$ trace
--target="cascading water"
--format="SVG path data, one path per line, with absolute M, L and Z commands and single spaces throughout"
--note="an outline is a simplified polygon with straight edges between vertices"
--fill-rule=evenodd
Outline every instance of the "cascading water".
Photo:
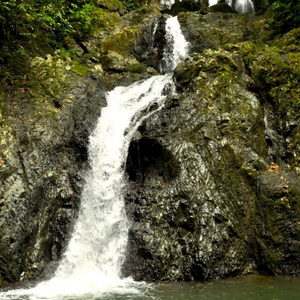
M 167 8 L 170 9 L 173 3 L 174 5 L 175 1 L 176 0 L 162 0 L 161 2 L 161 6 L 162 5 Z
M 172 72 L 178 63 L 185 58 L 187 51 L 188 53 L 189 45 L 185 39 L 181 31 L 180 25 L 178 21 L 177 17 L 171 17 L 166 20 L 166 46 L 163 52 L 163 58 L 160 64 L 160 68 L 162 73 L 168 73 Z
M 253 0 L 236 0 L 235 3 L 234 8 L 240 13 L 245 13 L 254 14 L 255 12 L 254 5 L 252 1 Z M 229 0 L 231 1 L 233 0 Z
M 254 4 L 252 0 L 225 0 L 226 3 L 240 13 L 243 13 L 254 14 L 255 12 Z M 220 1 L 216 0 L 209 0 L 209 6 L 211 6 L 216 4 Z
M 216 5 L 218 2 L 218 0 L 209 0 L 209 6 Z
M 131 294 L 137 292 L 140 285 L 129 278 L 125 279 L 120 279 L 120 269 L 124 258 L 127 241 L 128 223 L 126 218 L 122 190 L 124 186 L 124 164 L 126 160 L 129 144 L 137 128 L 145 118 L 152 114 L 147 108 L 153 103 L 157 103 L 160 108 L 166 96 L 166 91 L 170 94 L 174 92 L 171 74 L 167 75 L 155 76 L 147 80 L 135 83 L 128 87 L 118 87 L 107 94 L 107 106 L 103 109 L 97 126 L 90 138 L 89 155 L 90 169 L 86 177 L 86 182 L 82 195 L 82 202 L 77 222 L 66 252 L 58 269 L 53 279 L 41 283 L 29 290 L 14 290 L 0 294 L 0 299 L 72 299 L 86 295 L 99 299 L 108 293 Z M 170 55 L 165 51 L 167 70 L 171 71 L 181 59 L 187 55 L 188 48 L 181 31 L 178 21 L 176 17 L 167 19 L 167 42 L 173 44 Z
M 163 92 L 165 86 L 171 83 L 171 77 L 166 75 L 153 77 L 146 81 L 136 83 L 128 87 L 117 87 L 107 95 L 107 107 L 103 109 L 97 126 L 90 138 L 89 157 L 91 169 L 87 175 L 85 187 L 83 191 L 81 210 L 70 243 L 62 261 L 53 279 L 47 282 L 42 283 L 29 292 L 42 298 L 54 298 L 58 296 L 82 295 L 90 293 L 97 294 L 106 293 L 118 289 L 123 292 L 134 292 L 131 284 L 133 280 L 127 279 L 122 280 L 119 275 L 126 247 L 128 226 L 122 196 L 122 189 L 124 185 L 124 176 L 123 164 L 126 159 L 127 152 L 130 141 L 138 126 L 146 116 L 140 117 L 139 112 L 145 109 L 153 102 L 161 104 L 165 96 Z
M 172 6 L 176 1 L 174 0 L 162 0 L 160 4 L 161 4 L 163 8 L 165 8 L 170 9 Z M 202 1 L 196 0 L 194 1 L 196 2 L 200 2 Z M 180 2 L 183 0 L 177 0 Z

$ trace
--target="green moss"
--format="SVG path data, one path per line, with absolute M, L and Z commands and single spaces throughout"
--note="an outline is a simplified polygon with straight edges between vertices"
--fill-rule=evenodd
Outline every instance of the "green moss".
M 128 71 L 134 73 L 141 73 L 146 71 L 146 67 L 139 63 L 135 63 L 131 64 L 128 68 Z
M 292 30 L 283 36 L 283 37 L 276 41 L 275 45 L 281 47 L 289 46 L 294 45 L 300 45 L 300 28 L 297 28 Z
M 255 169 L 247 167 L 243 167 L 241 170 L 243 174 L 250 178 L 252 181 L 253 179 L 253 183 L 255 183 L 259 174 Z
M 239 52 L 242 56 L 247 57 L 251 57 L 258 52 L 259 48 L 255 43 L 248 41 L 244 42 L 239 44 L 240 47 Z
M 107 51 L 109 50 L 114 51 L 120 54 L 125 56 L 129 54 L 130 52 L 130 48 L 136 39 L 141 33 L 140 28 L 128 27 L 110 36 L 101 43 L 101 50 L 103 51 Z
M 4 126 L 6 124 L 6 120 L 8 115 L 8 111 L 7 106 L 5 102 L 6 95 L 2 92 L 0 92 L 0 126 Z
M 144 7 L 137 9 L 127 15 L 126 20 L 130 22 L 130 26 L 134 26 L 139 25 L 142 23 L 143 23 L 143 19 L 144 19 L 150 16 L 148 15 L 153 15 L 154 11 L 153 8 L 149 7 Z
M 123 1 L 115 0 L 97 0 L 98 4 L 103 7 L 108 9 L 110 11 L 120 11 L 124 10 L 124 8 Z
M 108 12 L 104 10 L 103 9 L 99 15 L 98 22 L 99 22 L 98 27 L 99 25 L 99 29 L 104 30 L 104 31 L 109 29 L 113 27 L 117 24 L 119 23 L 120 19 L 119 15 L 116 13 L 112 12 Z
M 82 64 L 75 64 L 71 66 L 71 70 L 76 74 L 80 76 L 85 77 L 87 74 L 89 70 L 89 69 L 86 65 Z
M 284 48 L 273 46 L 275 47 L 268 47 L 263 50 L 258 52 L 248 63 L 252 64 L 252 68 L 253 78 L 259 88 L 263 91 L 265 95 L 271 99 L 275 105 L 275 109 L 282 115 L 294 115 L 294 117 L 300 117 L 300 90 L 299 86 L 300 82 L 300 46 L 295 46 L 294 53 Z
M 291 185 L 291 187 L 289 189 L 288 193 L 289 197 L 292 202 L 297 203 L 299 211 L 300 214 L 300 190 L 295 187 L 296 186 Z
M 142 6 L 147 6 L 149 4 L 149 0 L 132 0 L 137 8 L 144 7 Z
M 70 65 L 71 59 L 69 54 L 64 52 L 59 51 L 53 56 L 48 55 L 46 59 L 39 57 L 34 58 L 31 62 L 31 67 L 30 72 L 23 76 L 14 80 L 13 85 L 10 89 L 10 95 L 0 94 L 0 105 L 1 113 L 8 111 L 5 116 L 0 122 L 3 120 L 7 121 L 12 120 L 22 126 L 24 125 L 30 128 L 31 124 L 38 123 L 41 118 L 46 126 L 50 126 L 61 109 L 64 105 L 68 91 L 70 90 L 76 76 L 73 72 L 70 72 Z M 8 96 L 14 98 L 13 102 L 5 100 Z M 74 60 L 79 66 L 79 60 Z M 6 104 L 8 105 L 9 109 L 6 108 Z M 79 72 L 83 72 L 80 68 Z

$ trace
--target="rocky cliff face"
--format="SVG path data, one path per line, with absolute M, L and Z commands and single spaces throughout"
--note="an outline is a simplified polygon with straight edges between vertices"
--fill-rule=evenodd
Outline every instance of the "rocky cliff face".
M 272 48 L 267 45 L 267 22 L 261 17 L 234 14 L 186 12 L 178 15 L 184 34 L 192 45 L 191 55 L 176 68 L 174 76 L 178 94 L 175 98 L 167 98 L 165 108 L 153 115 L 139 128 L 140 139 L 132 141 L 127 162 L 128 186 L 125 194 L 128 216 L 131 223 L 127 258 L 123 267 L 124 276 L 130 275 L 139 280 L 204 280 L 254 272 L 261 272 L 277 275 L 299 276 L 300 240 L 299 209 L 300 198 L 299 176 L 300 172 L 299 99 L 300 62 L 299 29 L 287 34 Z M 164 41 L 152 35 L 154 22 L 162 24 L 157 32 L 163 33 L 163 15 L 155 8 L 145 7 L 123 16 L 110 33 L 102 33 L 87 44 L 90 54 L 72 60 L 62 52 L 43 58 L 32 59 L 27 73 L 16 82 L 7 82 L 0 97 L 1 116 L 0 121 L 0 281 L 14 282 L 23 279 L 49 275 L 63 252 L 77 215 L 84 172 L 87 167 L 87 150 L 88 138 L 105 103 L 105 91 L 119 84 L 126 85 L 159 72 L 158 62 Z
M 41 276 L 51 276 L 65 248 L 78 212 L 83 181 L 83 174 L 88 166 L 87 157 L 87 148 L 89 137 L 101 113 L 101 107 L 106 105 L 105 92 L 119 84 L 128 85 L 137 80 L 148 77 L 156 73 L 155 69 L 142 65 L 134 58 L 128 56 L 130 47 L 145 25 L 136 23 L 143 19 L 145 15 L 158 14 L 157 9 L 142 9 L 134 13 L 129 13 L 116 26 L 116 30 L 110 35 L 104 33 L 87 44 L 90 52 L 87 56 L 74 57 L 62 50 L 50 55 L 28 59 L 28 67 L 22 76 L 14 76 L 11 80 L 3 81 L 2 91 L 0 95 L 0 250 L 0 285 L 25 279 L 34 279 Z
M 105 105 L 104 88 L 100 81 L 93 80 L 90 75 L 84 79 L 74 74 L 70 74 L 66 69 L 67 64 L 58 59 L 48 56 L 48 59 L 36 59 L 32 61 L 32 67 L 33 73 L 23 78 L 22 87 L 18 90 L 9 90 L 9 99 L 2 99 L 1 121 L 1 139 L 0 156 L 1 160 L 0 175 L 1 184 L 0 189 L 0 213 L 1 217 L 0 228 L 0 273 L 6 280 L 11 282 L 19 280 L 24 271 L 28 277 L 39 275 L 47 263 L 60 257 L 62 250 L 67 242 L 67 238 L 76 216 L 82 184 L 82 175 L 86 167 L 86 162 L 88 137 L 100 113 L 100 108 Z
M 299 218 L 299 194 L 298 141 L 299 99 L 296 86 L 299 79 L 299 68 L 292 66 L 292 56 L 298 63 L 299 49 L 292 36 L 298 36 L 297 31 L 277 43 L 287 45 L 279 50 L 262 46 L 261 52 L 256 52 L 254 42 L 248 41 L 252 17 L 247 20 L 238 15 L 212 14 L 204 16 L 193 13 L 186 13 L 179 16 L 196 52 L 175 68 L 174 79 L 177 85 L 178 97 L 167 101 L 165 108 L 145 122 L 139 130 L 141 139 L 132 142 L 127 163 L 127 170 L 130 181 L 126 195 L 128 214 L 132 223 L 129 235 L 128 256 L 124 268 L 124 273 L 140 280 L 204 280 L 254 272 L 260 272 L 275 275 L 299 276 L 300 233 Z M 290 46 L 296 51 L 288 59 Z M 291 80 L 287 72 L 292 72 Z

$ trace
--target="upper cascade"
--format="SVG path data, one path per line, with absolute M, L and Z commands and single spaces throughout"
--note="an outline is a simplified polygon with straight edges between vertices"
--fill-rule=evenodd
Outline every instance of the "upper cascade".
M 177 0 L 179 1 L 173 0 L 161 0 L 161 2 L 160 3 L 163 9 L 171 9 L 172 5 L 176 3 L 177 2 L 182 2 L 182 0 Z M 200 3 L 202 1 L 196 0 L 193 1 L 196 2 Z M 192 2 L 191 0 L 190 2 Z
M 240 13 L 245 13 L 254 14 L 255 12 L 254 5 L 252 1 L 253 0 L 226 0 L 225 2 L 236 10 Z
M 175 2 L 175 0 L 161 0 L 161 5 L 165 8 L 166 8 L 170 9 L 171 7 Z
M 179 62 L 183 60 L 188 54 L 189 48 L 190 48 L 189 44 L 186 40 L 181 30 L 180 24 L 179 24 L 177 16 L 171 17 L 166 20 L 165 28 L 166 32 L 165 37 L 166 41 L 164 50 L 163 51 L 163 56 L 162 60 L 160 64 L 160 71 L 163 73 L 171 73 Z
M 237 11 L 237 12 L 242 13 L 254 14 L 255 13 L 255 9 L 254 4 L 252 0 L 225 0 L 225 4 L 226 3 Z M 220 3 L 220 1 L 218 0 L 209 0 L 209 6 L 211 6 Z

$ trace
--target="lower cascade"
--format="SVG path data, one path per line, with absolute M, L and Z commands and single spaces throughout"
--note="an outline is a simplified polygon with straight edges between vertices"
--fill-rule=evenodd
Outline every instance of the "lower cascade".
M 118 87 L 107 94 L 107 107 L 103 109 L 97 127 L 90 138 L 89 157 L 91 168 L 86 177 L 86 183 L 83 192 L 80 214 L 67 250 L 54 278 L 49 281 L 40 284 L 31 290 L 28 290 L 29 295 L 35 295 L 42 298 L 53 298 L 60 296 L 106 293 L 120 288 L 123 292 L 134 292 L 131 279 L 120 279 L 119 273 L 126 249 L 128 225 L 125 213 L 124 202 L 122 196 L 122 189 L 125 184 L 123 178 L 124 173 L 123 164 L 126 159 L 129 143 L 137 128 L 141 123 L 151 112 L 144 115 L 139 112 L 147 109 L 151 103 L 157 103 L 160 107 L 165 97 L 164 86 L 172 84 L 171 75 L 155 76 L 143 82 L 138 82 L 128 87 Z
M 27 290 L 21 289 L 0 293 L 0 299 L 67 299 L 83 295 L 92 295 L 96 297 L 108 293 L 137 293 L 142 283 L 138 283 L 129 278 L 121 279 L 120 272 L 126 249 L 129 223 L 126 217 L 122 191 L 125 184 L 124 175 L 124 167 L 130 142 L 140 124 L 155 111 L 161 107 L 166 96 L 174 93 L 172 78 L 170 74 L 151 77 L 144 81 L 137 82 L 128 87 L 118 87 L 106 94 L 107 106 L 102 111 L 95 130 L 90 137 L 89 152 L 90 169 L 86 175 L 79 216 L 66 252 L 54 276 L 51 280 L 40 283 L 35 287 Z M 168 18 L 166 29 L 167 40 L 170 44 L 165 51 L 166 62 L 166 69 L 169 73 L 180 60 L 187 56 L 188 46 L 181 32 L 177 17 Z M 182 44 L 179 48 L 176 42 Z M 157 108 L 152 110 L 152 104 Z

